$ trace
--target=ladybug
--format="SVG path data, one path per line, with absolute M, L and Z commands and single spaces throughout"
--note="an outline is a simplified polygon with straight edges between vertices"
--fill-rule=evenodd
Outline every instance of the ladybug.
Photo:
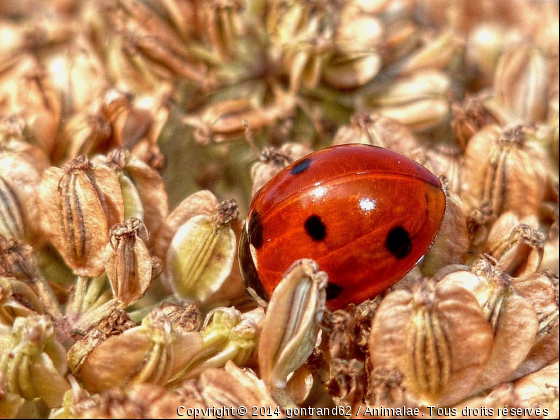
M 421 165 L 389 149 L 361 144 L 348 144 L 322 149 L 296 161 L 282 170 L 260 189 L 252 201 L 240 240 L 239 257 L 242 275 L 248 290 L 267 300 L 289 267 L 298 259 L 309 258 L 317 262 L 321 270 L 328 274 L 327 305 L 331 310 L 340 309 L 351 303 L 357 303 L 373 297 L 398 281 L 417 264 L 433 244 L 440 228 L 446 207 L 446 197 L 438 178 Z

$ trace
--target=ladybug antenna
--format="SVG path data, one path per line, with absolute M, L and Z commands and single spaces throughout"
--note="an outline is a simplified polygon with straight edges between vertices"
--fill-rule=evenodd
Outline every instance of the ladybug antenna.
M 248 120 L 244 119 L 243 118 L 242 124 L 245 129 L 245 134 L 244 132 L 245 139 L 249 145 L 251 149 L 257 158 L 261 161 L 263 160 L 263 155 L 256 145 L 254 139 Z

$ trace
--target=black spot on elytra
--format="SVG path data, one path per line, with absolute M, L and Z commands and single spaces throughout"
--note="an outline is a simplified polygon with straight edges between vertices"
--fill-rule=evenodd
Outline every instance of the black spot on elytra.
M 403 227 L 399 226 L 392 229 L 389 233 L 386 240 L 386 246 L 390 253 L 398 259 L 403 259 L 407 257 L 412 250 L 412 243 L 409 234 Z
M 305 171 L 309 167 L 311 163 L 311 159 L 304 159 L 291 168 L 291 174 L 296 175 Z
M 305 229 L 308 234 L 313 240 L 317 241 L 321 241 L 325 238 L 326 234 L 326 228 L 320 217 L 316 215 L 311 215 L 313 216 L 308 217 L 304 224 Z
M 340 286 L 329 282 L 326 289 L 326 296 L 327 300 L 331 300 L 337 298 L 343 290 L 344 289 Z
M 250 218 L 249 223 L 248 229 L 249 239 L 249 243 L 257 249 L 261 248 L 263 244 L 264 239 L 263 238 L 263 228 L 260 215 L 254 211 Z

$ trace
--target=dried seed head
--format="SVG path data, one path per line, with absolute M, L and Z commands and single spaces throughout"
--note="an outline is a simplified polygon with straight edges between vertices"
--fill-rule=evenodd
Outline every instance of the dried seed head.
M 0 277 L 0 324 L 11 326 L 17 317 L 28 317 L 43 314 L 43 305 L 34 291 L 24 283 L 13 278 Z
M 281 395 L 286 386 L 288 375 L 304 363 L 307 359 L 315 346 L 319 332 L 325 306 L 326 296 L 325 289 L 328 281 L 326 273 L 320 271 L 316 263 L 311 260 L 299 260 L 290 267 L 277 287 L 271 297 L 259 345 L 259 364 L 262 380 L 274 396 L 277 392 Z
M 84 155 L 68 163 L 63 169 L 53 167 L 46 171 L 43 177 L 39 191 L 39 204 L 41 211 L 41 224 L 51 242 L 60 253 L 69 267 L 73 269 L 77 275 L 93 277 L 102 274 L 104 268 L 102 257 L 108 238 L 109 227 L 123 221 L 124 205 L 120 186 L 115 172 L 108 167 L 92 165 Z
M 18 154 L 0 150 L 0 234 L 7 238 L 24 239 L 30 243 L 38 244 L 40 227 L 38 226 L 39 210 L 37 206 L 37 198 L 40 181 L 40 173 L 26 160 Z
M 473 394 L 489 388 L 506 380 L 517 368 L 527 355 L 532 346 L 538 330 L 538 321 L 536 312 L 530 302 L 516 293 L 512 286 L 507 274 L 491 266 L 487 259 L 482 259 L 473 265 L 473 272 L 458 271 L 449 274 L 441 280 L 439 284 L 459 286 L 472 293 L 476 298 L 486 319 L 493 330 L 494 343 L 490 357 L 472 392 Z
M 365 401 L 377 407 L 382 406 L 397 406 L 403 404 L 406 400 L 406 390 L 403 384 L 404 376 L 399 370 L 395 368 L 388 369 L 381 367 L 371 369 L 368 373 L 368 393 Z
M 237 205 L 233 199 L 220 204 L 214 215 L 198 215 L 191 218 L 178 229 L 170 245 L 167 255 L 167 267 L 166 274 L 176 294 L 184 299 L 194 299 L 202 303 L 220 288 L 230 273 L 232 268 L 236 250 L 236 237 L 230 223 L 237 218 L 238 212 Z
M 502 113 L 509 123 L 532 123 L 543 121 L 547 115 L 547 103 L 548 71 L 546 58 L 543 53 L 532 45 L 512 45 L 502 55 L 496 69 L 494 83 L 496 106 L 496 111 Z
M 25 318 L 19 317 L 15 319 L 12 330 L 5 333 L 5 337 L 0 331 L 0 339 L 2 343 L 0 347 L 0 371 L 5 375 L 9 392 L 16 394 L 27 400 L 33 400 L 40 397 L 50 408 L 61 406 L 63 395 L 71 387 L 64 378 L 67 368 L 65 348 L 55 338 L 54 325 L 48 316 L 33 316 Z
M 354 316 L 343 310 L 338 310 L 329 315 L 327 321 L 331 330 L 328 342 L 329 346 L 329 355 L 331 359 L 342 359 L 349 360 L 353 358 L 355 354 L 355 344 L 354 340 L 356 327 L 356 320 Z
M 197 332 L 186 333 L 182 334 L 174 330 L 169 321 L 160 310 L 155 310 L 143 319 L 141 326 L 128 329 L 119 335 L 109 337 L 99 345 L 95 346 L 82 363 L 80 374 L 85 387 L 92 392 L 99 392 L 116 387 L 124 387 L 130 384 L 149 383 L 164 385 L 174 376 L 183 369 L 200 350 L 202 345 L 202 335 Z M 123 358 L 122 354 L 127 354 L 127 358 Z M 106 367 L 113 366 L 112 370 Z
M 465 212 L 470 215 L 474 209 L 485 209 L 488 217 L 487 223 L 491 225 L 501 214 L 511 211 L 521 218 L 538 214 L 540 205 L 545 193 L 543 186 L 547 184 L 547 176 L 544 164 L 545 156 L 539 144 L 530 140 L 528 128 L 522 126 L 503 130 L 498 126 L 492 125 L 486 127 L 472 137 L 465 152 L 464 186 L 462 196 Z
M 379 114 L 375 114 L 369 115 L 365 114 L 354 116 L 351 121 L 351 126 L 343 126 L 339 128 L 333 140 L 333 145 L 353 143 L 367 144 L 375 146 L 388 148 L 396 151 L 405 154 L 418 147 L 417 141 L 415 137 L 406 126 L 397 121 Z
M 235 50 L 236 42 L 240 36 L 244 34 L 245 30 L 243 21 L 241 18 L 244 11 L 244 3 L 239 0 L 227 0 L 219 2 L 208 2 L 203 4 L 199 11 L 199 18 L 201 22 L 201 28 L 203 32 L 203 37 L 210 43 L 213 48 L 222 59 L 228 61 Z
M 375 316 L 369 342 L 370 358 L 373 368 L 398 369 L 404 375 L 403 383 L 411 398 L 421 403 L 428 403 L 436 405 L 449 405 L 464 399 L 476 385 L 478 376 L 483 370 L 491 352 L 493 334 L 475 297 L 465 289 L 456 285 L 435 284 L 431 282 L 421 282 L 412 293 L 407 291 L 397 291 L 390 294 L 383 300 Z
M 18 394 L 12 393 L 8 391 L 8 385 L 4 374 L 0 371 L 0 412 L 4 418 L 16 418 L 19 412 L 25 401 Z
M 142 297 L 152 280 L 152 258 L 146 244 L 148 233 L 144 224 L 139 219 L 129 218 L 122 224 L 113 225 L 109 233 L 109 242 L 106 247 L 103 257 L 108 278 L 115 298 L 123 303 L 126 307 Z

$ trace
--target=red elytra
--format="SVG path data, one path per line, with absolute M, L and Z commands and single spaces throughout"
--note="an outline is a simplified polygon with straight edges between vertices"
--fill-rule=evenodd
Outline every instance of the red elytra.
M 446 198 L 438 179 L 421 165 L 391 150 L 367 145 L 352 144 L 329 147 L 313 153 L 286 167 L 268 182 L 254 197 L 243 230 L 239 251 L 241 270 L 246 285 L 264 299 L 268 299 L 286 271 L 297 259 L 312 258 L 329 277 L 327 289 L 327 305 L 332 311 L 371 298 L 394 284 L 416 265 L 433 244 L 441 225 L 445 210 Z

